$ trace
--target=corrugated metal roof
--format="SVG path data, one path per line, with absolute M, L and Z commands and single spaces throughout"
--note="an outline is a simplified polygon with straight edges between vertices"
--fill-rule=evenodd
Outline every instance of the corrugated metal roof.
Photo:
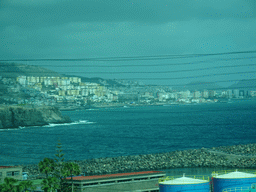
M 165 173 L 161 171 L 143 171 L 145 172 L 140 172 L 124 173 L 110 174 L 106 175 L 102 175 L 86 176 L 81 176 L 73 177 L 73 180 L 86 180 L 99 179 L 108 178 L 123 177 L 128 176 L 143 175 L 152 174 L 156 174 Z M 71 179 L 70 177 L 66 179 Z

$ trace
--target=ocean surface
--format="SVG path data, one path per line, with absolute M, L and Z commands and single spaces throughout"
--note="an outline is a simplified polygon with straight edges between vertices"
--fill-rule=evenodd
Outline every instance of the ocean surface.
M 62 114 L 67 115 L 72 119 L 73 123 L 60 125 L 52 125 L 41 127 L 30 127 L 18 129 L 0 130 L 0 165 L 9 165 L 36 164 L 45 157 L 54 158 L 56 147 L 59 139 L 62 144 L 62 148 L 65 155 L 65 160 L 79 160 L 96 158 L 158 153 L 198 148 L 207 148 L 232 145 L 256 143 L 256 100 L 245 101 L 237 100 L 230 103 L 214 103 L 208 104 L 186 105 L 156 106 L 148 106 L 113 108 L 104 108 L 75 111 L 67 111 Z

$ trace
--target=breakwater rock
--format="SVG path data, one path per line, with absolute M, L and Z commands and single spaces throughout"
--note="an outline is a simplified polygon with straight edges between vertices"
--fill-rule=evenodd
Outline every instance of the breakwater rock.
M 129 172 L 139 171 L 154 170 L 164 169 L 194 167 L 219 167 L 242 168 L 256 168 L 256 157 L 252 157 L 230 154 L 228 153 L 215 151 L 212 149 L 201 148 L 203 149 L 193 149 L 181 151 L 176 151 L 165 153 L 152 154 L 142 155 L 126 156 L 114 157 L 102 158 L 79 161 L 73 161 L 80 165 L 81 171 L 82 174 L 91 175 L 97 175 L 114 173 Z M 38 165 L 24 165 L 23 170 L 33 175 L 39 175 L 38 169 Z M 245 147 L 253 149 L 256 148 L 256 144 L 251 144 Z M 231 146 L 242 150 L 244 147 L 238 146 Z M 231 147 L 221 147 L 222 149 L 226 148 L 228 149 Z
M 13 106 L 9 106 L 5 107 L 1 107 L 0 110 L 0 129 L 11 128 L 16 128 L 26 126 L 40 126 L 47 125 L 50 123 L 67 123 L 71 122 L 70 118 L 62 116 L 61 112 L 55 107 L 48 106 L 44 107 L 39 107 L 35 108 L 31 107 Z
M 223 147 L 223 146 L 218 147 L 214 147 L 211 149 L 212 151 L 223 152 L 229 154 L 237 155 L 248 156 L 256 156 L 256 144 L 242 144 L 240 145 L 236 145 Z

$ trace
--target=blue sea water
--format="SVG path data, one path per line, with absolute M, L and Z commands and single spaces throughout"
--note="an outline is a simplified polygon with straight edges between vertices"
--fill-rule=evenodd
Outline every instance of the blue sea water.
M 62 114 L 70 116 L 74 123 L 61 125 L 53 125 L 41 127 L 31 127 L 20 129 L 0 130 L 0 165 L 36 164 L 45 157 L 54 158 L 55 150 L 59 139 L 61 141 L 66 160 L 79 160 L 106 157 L 124 156 L 142 154 L 158 153 L 198 148 L 208 148 L 222 146 L 253 143 L 256 142 L 256 100 L 246 101 L 237 100 L 230 103 L 220 103 L 189 105 L 153 106 L 128 107 L 124 108 L 105 108 L 76 111 L 67 111 Z

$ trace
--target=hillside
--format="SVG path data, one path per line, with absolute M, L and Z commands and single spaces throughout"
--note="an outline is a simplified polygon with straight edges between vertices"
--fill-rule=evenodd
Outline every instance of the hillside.
M 238 83 L 236 83 L 228 87 L 230 89 L 236 89 L 251 90 L 255 90 L 256 86 L 256 79 L 246 79 L 238 81 Z
M 64 76 L 68 77 L 72 77 L 75 75 L 61 74 L 56 72 L 39 66 L 22 64 L 14 63 L 6 63 L 0 62 L 0 76 L 8 78 L 15 78 L 22 75 L 27 76 L 57 76 L 61 77 Z M 87 82 L 96 83 L 103 85 L 112 87 L 113 86 L 118 87 L 123 86 L 125 85 L 120 84 L 113 80 L 109 79 L 103 79 L 99 77 L 89 78 L 81 76 L 79 76 L 83 82 Z M 0 81 L 0 89 L 2 90 L 6 90 L 7 86 L 3 85 Z
M 176 90 L 184 90 L 182 91 L 188 90 L 193 91 L 198 90 L 196 91 L 210 90 L 214 90 L 221 89 L 222 87 L 213 82 L 204 82 L 198 81 L 196 82 L 192 82 L 181 87 L 177 87 Z
M 39 66 L 29 65 L 14 63 L 2 63 L 4 62 L 0 63 L 0 76 L 5 77 L 11 78 L 15 78 L 22 75 L 27 76 L 64 76 L 54 71 L 49 70 Z

